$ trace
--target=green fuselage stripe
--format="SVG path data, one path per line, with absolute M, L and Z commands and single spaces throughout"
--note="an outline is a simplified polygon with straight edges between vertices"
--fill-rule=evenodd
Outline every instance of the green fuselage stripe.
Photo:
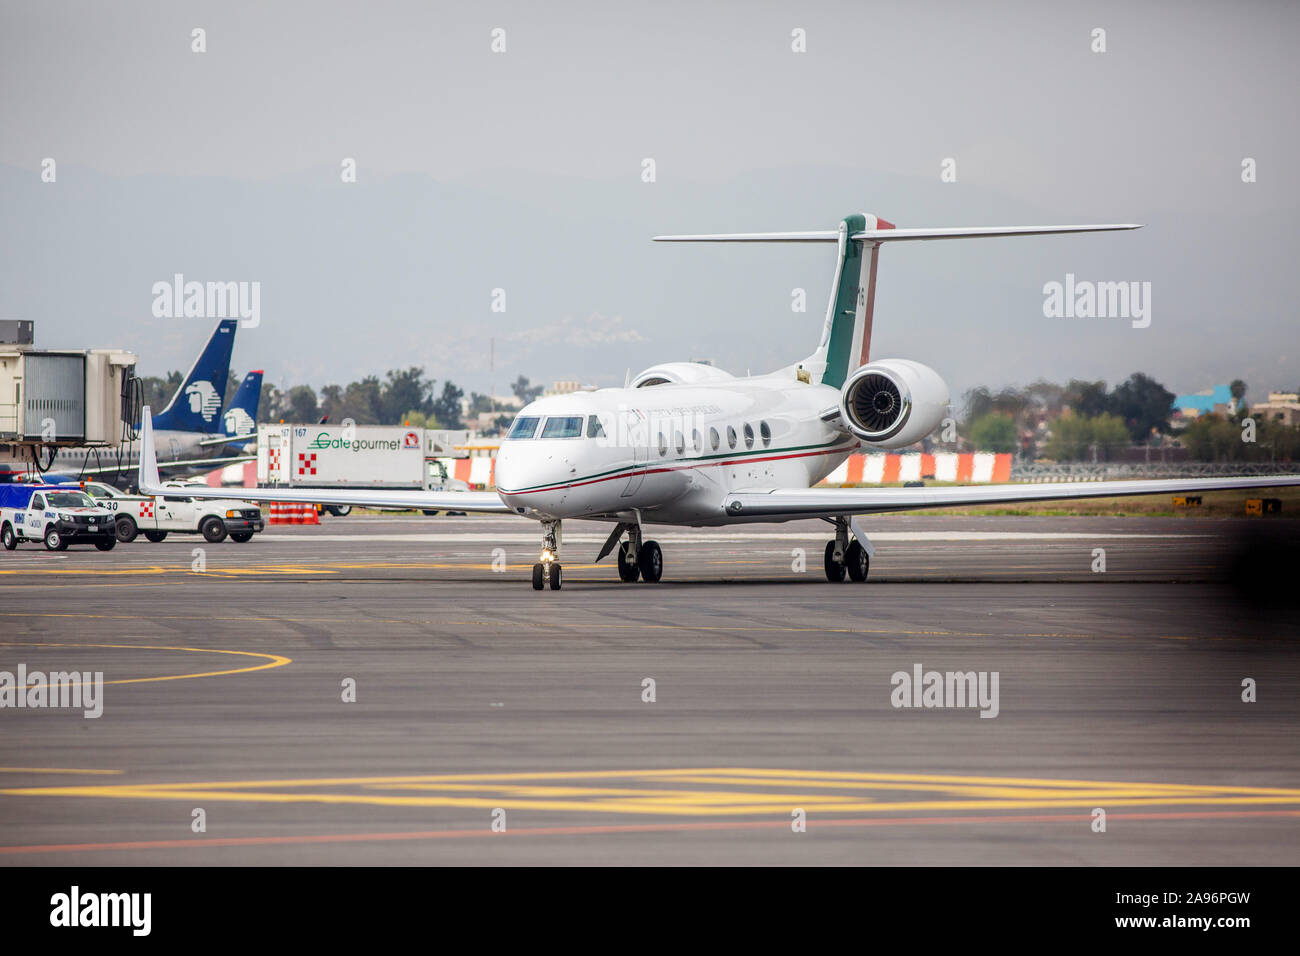
M 649 460 L 579 477 L 565 479 L 563 485 L 576 484 L 627 472 L 630 476 L 661 464 L 706 462 L 732 458 L 742 465 L 746 457 L 765 457 L 803 451 L 829 449 L 844 441 L 844 438 L 836 438 L 827 443 L 779 448 L 766 448 L 741 452 L 732 452 L 688 458 L 671 459 L 664 457 L 653 462 Z M 554 481 L 518 489 L 506 490 L 507 494 L 519 494 L 542 488 L 553 487 Z M 850 451 L 851 447 L 846 445 L 844 451 Z

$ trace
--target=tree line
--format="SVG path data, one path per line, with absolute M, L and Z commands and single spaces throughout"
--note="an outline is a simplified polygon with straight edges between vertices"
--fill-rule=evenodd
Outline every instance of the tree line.
M 308 384 L 295 385 L 282 389 L 264 379 L 259 402 L 258 422 L 315 422 L 324 417 L 336 423 L 350 418 L 358 424 L 398 425 L 407 424 L 419 427 L 458 429 L 463 427 L 462 402 L 465 392 L 450 380 L 445 380 L 439 390 L 436 380 L 427 377 L 423 369 L 413 366 L 404 369 L 390 369 L 382 377 L 370 375 L 344 385 L 336 384 L 325 385 L 318 391 Z M 184 379 L 182 371 L 174 370 L 163 377 L 141 377 L 143 402 L 157 412 L 166 406 Z M 533 384 L 522 374 L 509 387 L 521 404 L 532 401 L 543 392 L 545 386 Z M 471 392 L 468 404 L 470 417 L 494 410 L 492 396 Z M 233 398 L 243 376 L 230 372 L 225 392 L 225 403 Z M 508 409 L 493 420 L 493 426 L 498 429 L 506 427 L 514 416 Z
M 1290 428 L 1277 421 L 1253 421 L 1247 426 L 1246 383 L 1238 378 L 1228 387 L 1234 402 L 1229 414 L 1203 414 L 1177 429 L 1172 420 L 1174 393 L 1146 373 L 1136 372 L 1112 389 L 1103 381 L 1073 379 L 1064 385 L 1041 380 L 1024 387 L 1008 386 L 996 391 L 982 385 L 966 392 L 959 433 L 973 448 L 1058 460 L 1112 460 L 1133 446 L 1183 447 L 1198 461 L 1290 459 L 1300 448 L 1300 429 Z M 1243 435 L 1252 435 L 1255 441 L 1243 440 Z

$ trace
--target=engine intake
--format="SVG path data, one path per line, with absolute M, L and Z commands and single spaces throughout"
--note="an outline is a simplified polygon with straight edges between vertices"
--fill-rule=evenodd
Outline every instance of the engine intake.
M 919 363 L 906 360 L 889 359 L 870 363 L 857 369 L 844 384 L 841 395 L 841 416 L 851 432 L 866 443 L 886 448 L 897 448 L 912 444 L 932 432 L 943 420 L 949 404 L 949 389 L 937 372 Z

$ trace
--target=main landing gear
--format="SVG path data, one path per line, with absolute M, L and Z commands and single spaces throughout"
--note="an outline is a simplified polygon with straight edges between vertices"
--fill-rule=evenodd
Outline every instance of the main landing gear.
M 850 519 L 843 517 L 832 519 L 836 527 L 836 537 L 827 543 L 824 558 L 824 569 L 828 581 L 836 583 L 843 582 L 846 574 L 851 581 L 860 583 L 867 580 L 870 564 L 870 553 L 859 541 L 856 536 L 850 537 Z
M 662 549 L 654 540 L 643 542 L 640 524 L 636 522 L 621 522 L 610 535 L 597 558 L 597 563 L 617 547 L 618 572 L 621 581 L 631 583 L 641 579 L 648 583 L 657 583 L 661 580 L 663 569 Z M 620 543 L 620 539 L 626 531 L 627 540 Z
M 532 571 L 532 583 L 534 590 L 542 590 L 549 586 L 551 590 L 560 590 L 562 586 L 562 567 L 558 559 L 560 543 L 562 539 L 561 521 L 556 519 L 544 522 L 543 546 L 539 562 L 534 564 Z

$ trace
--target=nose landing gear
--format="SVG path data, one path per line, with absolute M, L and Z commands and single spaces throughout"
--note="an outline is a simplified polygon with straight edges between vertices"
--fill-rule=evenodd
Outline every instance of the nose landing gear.
M 562 567 L 558 560 L 560 543 L 562 539 L 561 521 L 557 519 L 544 522 L 545 530 L 541 555 L 538 563 L 534 564 L 532 571 L 532 584 L 534 590 L 542 590 L 549 586 L 551 590 L 560 590 L 562 586 Z

